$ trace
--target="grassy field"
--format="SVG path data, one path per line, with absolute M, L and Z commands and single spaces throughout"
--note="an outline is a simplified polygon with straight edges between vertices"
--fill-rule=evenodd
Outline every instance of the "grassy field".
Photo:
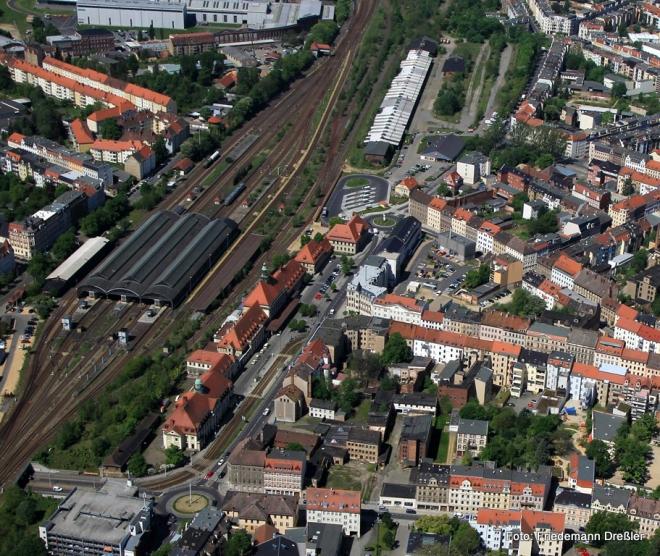
M 344 466 L 334 465 L 329 469 L 326 487 L 331 488 L 353 490 L 362 491 L 362 485 L 359 479 L 355 477 L 353 469 Z
M 440 415 L 436 418 L 435 427 L 440 433 L 440 439 L 436 456 L 435 462 L 440 463 L 445 463 L 447 459 L 449 444 L 449 430 L 445 427 L 448 417 L 445 415 Z
M 345 182 L 345 186 L 349 188 L 358 188 L 366 186 L 369 182 L 366 178 L 362 177 L 353 177 L 349 179 Z

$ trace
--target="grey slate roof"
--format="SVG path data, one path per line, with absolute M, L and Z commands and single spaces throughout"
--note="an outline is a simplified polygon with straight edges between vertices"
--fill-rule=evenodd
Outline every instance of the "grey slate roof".
M 592 499 L 592 503 L 597 501 L 600 505 L 610 505 L 614 507 L 622 506 L 627 508 L 631 494 L 629 490 L 595 484 L 593 490 Z
M 592 438 L 595 440 L 601 440 L 607 442 L 613 442 L 619 429 L 628 421 L 625 417 L 593 410 L 592 415 Z
M 477 420 L 469 419 L 460 419 L 458 426 L 458 434 L 466 434 L 484 436 L 488 436 L 488 429 L 489 425 L 488 421 Z

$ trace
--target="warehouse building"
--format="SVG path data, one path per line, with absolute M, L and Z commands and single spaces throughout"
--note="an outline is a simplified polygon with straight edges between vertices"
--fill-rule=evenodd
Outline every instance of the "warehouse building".
M 132 28 L 136 27 L 149 28 L 152 24 L 154 28 L 175 29 L 182 29 L 186 26 L 187 12 L 185 3 L 176 1 L 160 0 L 156 2 L 145 0 L 78 0 L 77 5 L 77 17 L 79 25 L 94 25 L 126 27 Z
M 237 229 L 236 223 L 229 219 L 210 219 L 202 214 L 190 213 L 180 216 L 168 210 L 154 214 L 141 225 L 124 244 L 94 270 L 78 287 L 78 295 L 106 296 L 127 301 L 152 302 L 157 305 L 177 306 L 190 294 L 196 285 L 226 250 L 236 235 Z
M 39 536 L 44 543 L 49 554 L 56 555 L 83 554 L 103 554 L 124 555 L 141 553 L 141 547 L 144 534 L 150 530 L 153 513 L 153 501 L 109 493 L 74 489 L 57 508 L 47 521 L 39 525 Z
M 94 264 L 98 263 L 103 254 L 104 254 L 109 242 L 107 238 L 100 236 L 91 238 L 82 245 L 70 256 L 63 262 L 46 278 L 45 289 L 55 295 L 60 295 L 67 287 L 71 285 L 86 271 L 92 268 Z
M 152 25 L 156 28 L 173 29 L 181 29 L 198 25 L 220 25 L 227 24 L 245 26 L 251 29 L 267 29 L 285 27 L 306 26 L 322 18 L 333 19 L 335 10 L 325 10 L 321 0 L 301 0 L 297 2 L 273 2 L 267 0 L 135 0 L 78 0 L 77 9 L 78 23 L 82 25 L 145 27 Z
M 364 142 L 367 146 L 366 151 L 371 152 L 377 145 L 388 144 L 395 148 L 399 146 L 416 107 L 417 102 L 425 83 L 432 61 L 429 50 L 410 50 L 406 58 L 401 62 L 399 74 L 394 78 L 381 104 L 378 112 Z

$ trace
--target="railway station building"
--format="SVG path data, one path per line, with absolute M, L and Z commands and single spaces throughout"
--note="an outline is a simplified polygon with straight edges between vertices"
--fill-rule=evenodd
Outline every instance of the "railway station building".
M 161 211 L 152 215 L 126 241 L 87 276 L 78 286 L 78 295 L 102 296 L 127 301 L 147 302 L 160 306 L 168 305 L 176 308 L 185 299 L 228 248 L 237 233 L 237 224 L 229 219 L 212 219 L 197 213 L 178 215 L 169 211 Z

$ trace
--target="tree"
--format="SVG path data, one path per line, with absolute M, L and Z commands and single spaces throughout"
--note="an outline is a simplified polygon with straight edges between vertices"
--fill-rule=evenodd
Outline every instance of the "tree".
M 15 509 L 15 519 L 20 525 L 27 526 L 35 522 L 38 517 L 38 509 L 36 501 L 33 497 L 27 497 L 21 501 Z
M 355 378 L 365 385 L 370 380 L 376 379 L 381 373 L 383 366 L 381 359 L 377 354 L 364 350 L 355 350 L 350 355 L 347 366 L 351 373 L 351 377 Z
M 382 542 L 386 549 L 390 550 L 394 548 L 394 545 L 396 540 L 396 536 L 395 531 L 391 528 L 387 528 L 382 536 Z
M 148 467 L 143 455 L 138 452 L 131 456 L 128 462 L 127 468 L 130 474 L 135 477 L 141 477 L 147 474 Z
M 289 324 L 289 328 L 293 331 L 298 332 L 303 332 L 307 329 L 307 325 L 305 321 L 303 320 L 298 320 L 292 319 Z
M 342 254 L 340 261 L 341 269 L 343 274 L 346 275 L 350 274 L 351 271 L 354 266 L 354 262 L 352 258 L 348 257 L 346 254 Z
M 617 99 L 625 97 L 628 90 L 626 87 L 626 84 L 621 81 L 617 81 L 612 87 L 612 98 L 617 98 Z
M 538 316 L 545 310 L 546 305 L 544 300 L 536 296 L 521 288 L 514 290 L 511 302 L 498 305 L 497 308 L 514 315 L 523 316 Z
M 631 179 L 626 177 L 626 181 L 624 183 L 622 190 L 622 194 L 628 196 L 628 195 L 632 195 L 635 191 L 635 189 Z
M 352 379 L 345 379 L 338 388 L 333 391 L 333 396 L 340 409 L 346 413 L 350 413 L 353 407 L 358 404 L 360 397 L 357 387 L 356 381 Z
M 62 262 L 66 258 L 75 251 L 77 245 L 76 236 L 73 228 L 72 228 L 58 237 L 52 247 L 50 252 L 52 257 L 56 263 Z
M 450 518 L 446 515 L 423 515 L 418 518 L 414 525 L 416 530 L 434 534 L 449 535 L 453 530 L 452 524 Z
M 602 440 L 594 440 L 587 445 L 586 452 L 587 457 L 595 461 L 595 473 L 597 478 L 608 478 L 612 476 L 615 470 L 615 466 L 609 452 L 608 446 Z
M 396 332 L 389 336 L 381 356 L 382 363 L 386 366 L 395 363 L 406 362 L 412 360 L 412 351 L 400 333 Z
M 465 277 L 464 283 L 465 287 L 469 289 L 473 289 L 479 286 L 488 282 L 490 278 L 490 265 L 482 263 L 477 270 L 472 270 L 467 273 Z
M 169 155 L 165 142 L 163 137 L 159 137 L 152 145 L 152 149 L 154 152 L 156 159 L 156 164 L 159 165 L 165 161 Z
M 645 248 L 641 248 L 635 252 L 631 261 L 631 267 L 634 273 L 638 273 L 645 269 L 647 265 L 648 259 L 648 252 Z
M 240 529 L 238 531 L 232 532 L 225 549 L 225 554 L 228 556 L 245 556 L 250 553 L 252 546 L 252 539 L 248 533 Z
M 296 442 L 291 442 L 286 445 L 286 450 L 293 451 L 300 451 L 304 452 L 306 450 L 305 449 L 300 443 Z
M 553 156 L 548 153 L 544 153 L 537 158 L 535 164 L 539 168 L 544 169 L 553 164 L 554 160 Z
M 280 253 L 273 256 L 270 268 L 272 272 L 282 267 L 289 261 L 290 257 L 287 253 Z
M 593 514 L 589 520 L 585 528 L 585 532 L 589 535 L 593 535 L 593 539 L 590 543 L 599 548 L 604 545 L 606 532 L 615 534 L 636 531 L 639 527 L 639 523 L 631 521 L 626 515 L 600 511 Z
M 11 78 L 11 75 L 7 66 L 0 66 L 0 90 L 7 91 L 13 88 L 13 82 Z
M 166 465 L 175 467 L 179 467 L 185 464 L 187 459 L 183 451 L 175 446 L 171 446 L 164 450 L 166 460 L 165 458 Z
M 302 304 L 300 307 L 300 314 L 304 317 L 314 317 L 317 313 L 317 308 L 315 305 L 311 304 Z
M 114 118 L 110 118 L 101 122 L 99 125 L 99 130 L 101 135 L 103 139 L 112 140 L 117 140 L 121 137 L 123 132 L 122 129 Z
M 467 523 L 461 522 L 452 538 L 452 549 L 457 551 L 461 556 L 467 556 L 475 553 L 479 548 L 481 544 L 481 540 L 478 532 Z

